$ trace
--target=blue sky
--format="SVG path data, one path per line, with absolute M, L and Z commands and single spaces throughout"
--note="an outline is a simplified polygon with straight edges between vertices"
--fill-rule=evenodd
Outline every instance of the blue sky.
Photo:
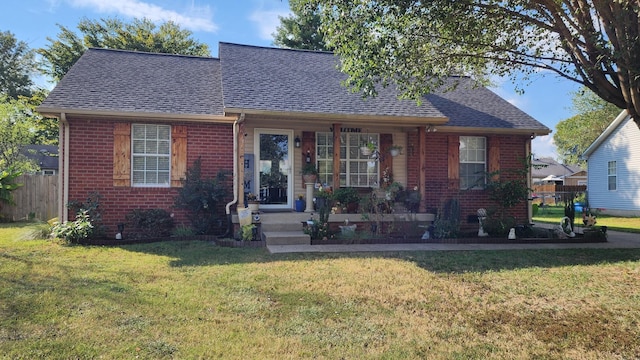
M 263 46 L 272 46 L 272 34 L 279 23 L 278 16 L 285 16 L 289 13 L 288 0 L 95 0 L 20 0 L 11 2 L 10 6 L 5 5 L 0 13 L 0 31 L 11 31 L 20 40 L 24 41 L 33 49 L 48 45 L 47 37 L 56 39 L 59 29 L 55 24 L 60 24 L 72 30 L 77 30 L 76 26 L 82 18 L 97 19 L 116 16 L 124 20 L 146 17 L 157 22 L 172 20 L 184 28 L 192 31 L 195 39 L 209 45 L 213 56 L 217 56 L 217 45 L 220 41 Z M 545 75 L 540 74 L 524 86 L 524 94 L 516 94 L 512 82 L 497 80 L 496 86 L 492 90 L 554 131 L 557 122 L 574 115 L 571 109 L 571 93 L 580 87 L 576 84 L 549 74 Z M 538 157 L 546 156 L 557 157 L 551 135 L 537 138 L 533 141 L 533 152 Z

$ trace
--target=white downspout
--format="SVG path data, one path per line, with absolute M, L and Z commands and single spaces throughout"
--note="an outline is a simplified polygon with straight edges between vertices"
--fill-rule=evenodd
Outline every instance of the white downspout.
M 241 113 L 238 119 L 233 124 L 233 196 L 234 196 L 232 201 L 226 204 L 225 211 L 228 218 L 231 214 L 231 206 L 237 203 L 238 199 L 238 172 L 238 140 L 237 142 L 238 130 L 239 124 L 243 122 L 245 118 L 245 114 Z
M 69 194 L 68 195 L 69 169 L 69 125 L 66 118 L 66 113 L 60 113 L 59 134 L 59 146 L 63 156 L 59 157 L 59 168 L 61 172 L 58 179 L 58 219 L 61 224 L 69 220 L 68 215 L 67 206 Z

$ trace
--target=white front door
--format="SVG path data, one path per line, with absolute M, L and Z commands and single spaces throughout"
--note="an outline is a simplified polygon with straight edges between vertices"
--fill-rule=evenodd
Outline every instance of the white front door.
M 292 144 L 293 130 L 259 129 L 255 130 L 254 152 L 256 155 L 256 168 L 254 181 L 258 186 L 258 193 L 261 201 L 260 208 L 265 209 L 291 209 L 293 204 L 293 182 L 292 171 L 293 155 L 290 151 L 290 145 Z

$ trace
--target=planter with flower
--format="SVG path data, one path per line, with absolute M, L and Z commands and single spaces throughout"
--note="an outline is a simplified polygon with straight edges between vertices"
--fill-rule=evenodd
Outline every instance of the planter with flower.
M 394 145 L 389 148 L 390 155 L 393 157 L 395 157 L 401 154 L 403 148 L 401 147 L 403 146 Z
M 606 241 L 607 237 L 606 233 L 608 228 L 605 226 L 596 226 L 597 221 L 598 209 L 594 209 L 586 208 L 583 214 L 583 223 L 585 226 L 583 229 L 584 238 L 586 239 Z
M 350 213 L 357 213 L 358 207 L 360 200 L 360 195 L 356 188 L 350 187 L 344 187 L 335 190 L 334 193 L 333 198 L 336 202 L 336 206 L 343 212 Z
M 308 163 L 303 166 L 301 171 L 302 173 L 303 179 L 305 183 L 315 183 L 317 179 L 318 174 L 318 170 L 315 165 L 311 164 L 312 163 Z
M 331 187 L 327 186 L 320 186 L 318 190 L 315 195 L 315 207 L 318 212 L 321 209 L 330 209 L 332 205 L 333 193 Z
M 259 206 L 260 202 L 256 194 L 250 193 L 246 194 L 247 206 L 252 213 L 254 212 L 258 212 L 259 210 Z
M 367 156 L 371 155 L 376 149 L 376 146 L 374 142 L 368 141 L 367 143 L 363 144 L 360 148 L 362 155 Z

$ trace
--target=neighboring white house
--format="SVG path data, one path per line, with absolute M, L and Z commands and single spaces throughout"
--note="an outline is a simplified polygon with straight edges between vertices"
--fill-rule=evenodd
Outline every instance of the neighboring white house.
M 615 215 L 640 216 L 640 129 L 627 114 L 626 110 L 621 112 L 605 130 L 587 149 L 582 156 L 587 160 L 588 168 L 588 199 L 590 207 L 602 209 L 604 213 Z

